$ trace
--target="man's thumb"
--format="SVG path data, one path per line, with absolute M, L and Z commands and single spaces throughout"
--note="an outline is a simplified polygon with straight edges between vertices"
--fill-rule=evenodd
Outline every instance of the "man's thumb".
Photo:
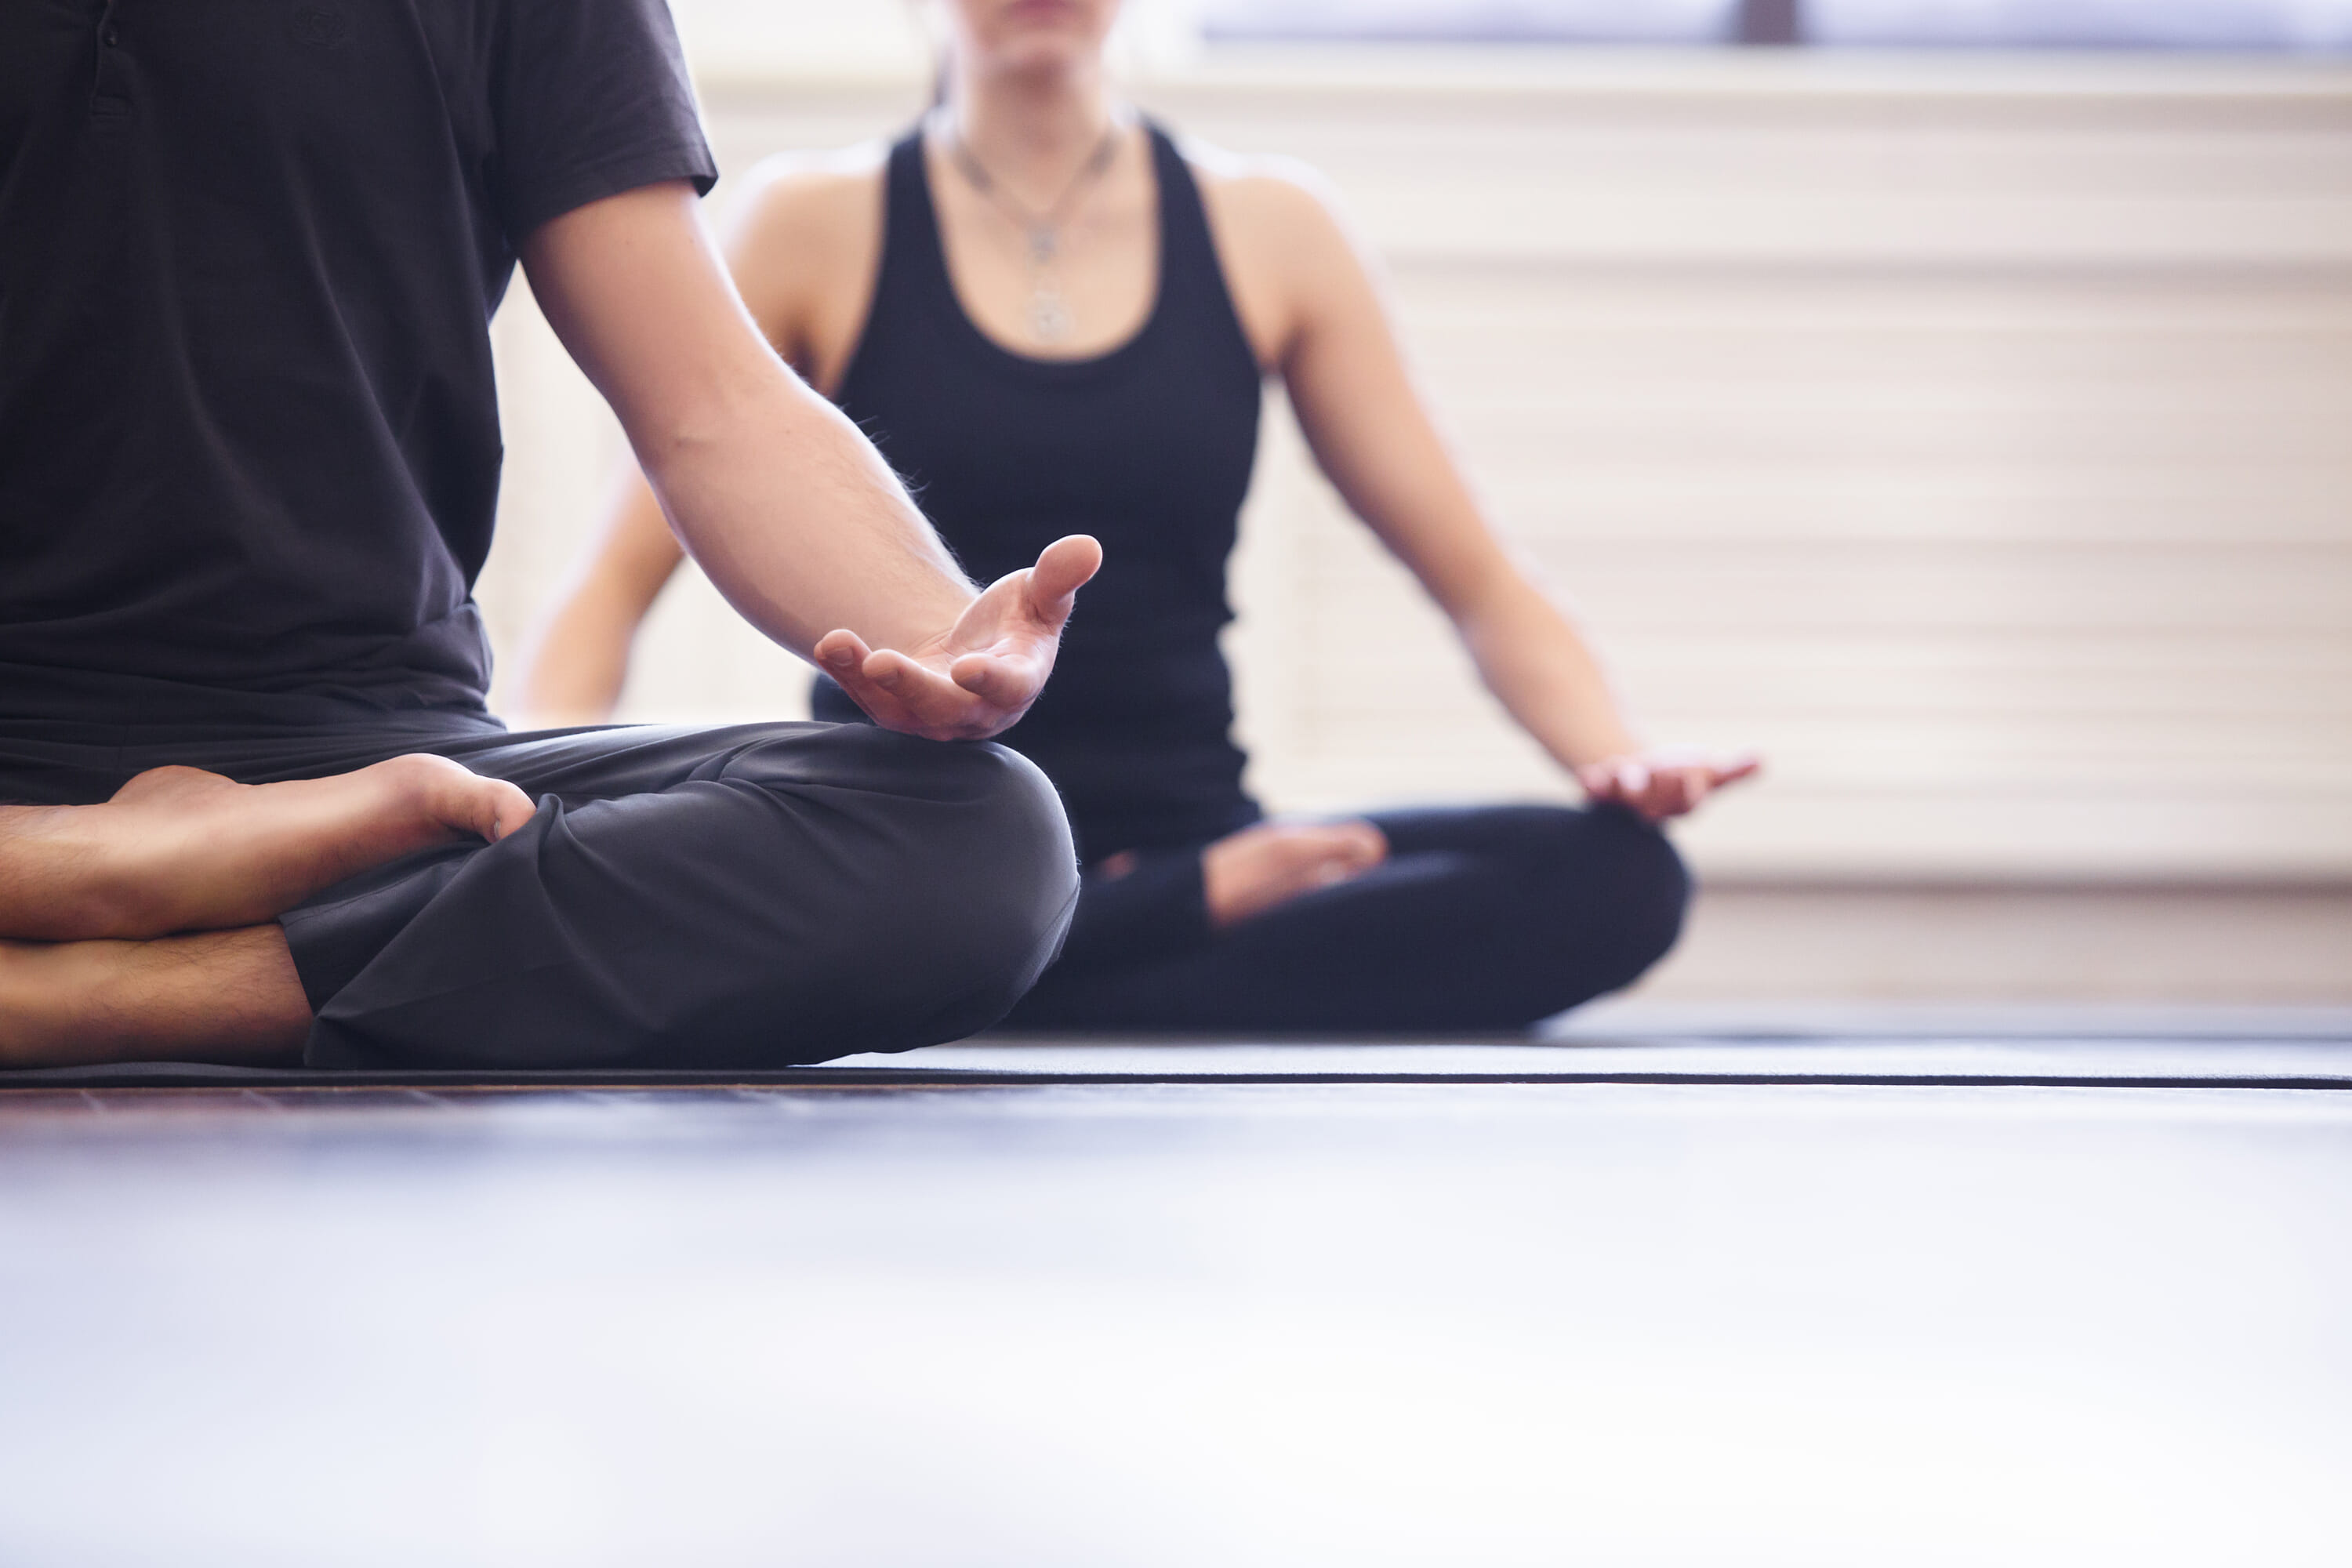
M 1057 625 L 1070 615 L 1077 590 L 1094 576 L 1102 563 L 1103 551 L 1098 542 L 1088 535 L 1070 535 L 1048 544 L 1030 572 L 1026 594 L 1033 610 L 1042 618 Z

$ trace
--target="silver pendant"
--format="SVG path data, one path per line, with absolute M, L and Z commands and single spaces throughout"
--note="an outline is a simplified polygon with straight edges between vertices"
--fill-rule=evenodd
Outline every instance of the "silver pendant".
M 1072 315 L 1060 295 L 1049 288 L 1040 286 L 1033 295 L 1028 306 L 1028 321 L 1032 332 L 1038 341 L 1052 342 L 1066 338 L 1072 331 L 1074 325 Z

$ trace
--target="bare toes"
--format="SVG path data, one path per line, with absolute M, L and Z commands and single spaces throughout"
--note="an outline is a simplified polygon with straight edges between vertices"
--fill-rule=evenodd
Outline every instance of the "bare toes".
M 529 820 L 535 810 L 529 797 L 509 782 L 478 775 L 451 759 L 420 752 L 394 759 L 382 765 L 411 809 L 427 824 L 494 842 Z
M 1356 821 L 1341 825 L 1351 857 L 1360 867 L 1367 868 L 1379 864 L 1388 857 L 1389 847 L 1385 837 L 1376 826 L 1367 821 Z

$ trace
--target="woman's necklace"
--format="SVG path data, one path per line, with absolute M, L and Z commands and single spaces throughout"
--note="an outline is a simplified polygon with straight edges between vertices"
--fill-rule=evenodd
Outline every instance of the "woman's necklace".
M 1013 198 L 976 158 L 952 122 L 949 128 L 949 153 L 959 170 L 978 194 L 993 205 L 1023 232 L 1030 268 L 1031 295 L 1026 316 L 1032 334 L 1041 342 L 1056 342 L 1070 335 L 1076 323 L 1061 290 L 1055 266 L 1063 250 L 1062 231 L 1070 217 L 1108 168 L 1117 151 L 1119 124 L 1115 117 L 1104 135 L 1059 195 L 1044 212 L 1034 211 Z

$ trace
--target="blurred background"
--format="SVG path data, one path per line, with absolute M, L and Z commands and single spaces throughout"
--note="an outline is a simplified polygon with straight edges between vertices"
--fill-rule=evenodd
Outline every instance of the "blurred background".
M 1497 521 L 1580 609 L 1654 737 L 1761 746 L 1771 770 L 1678 832 L 1706 886 L 1684 945 L 1642 988 L 1666 1001 L 1801 999 L 2225 1003 L 2352 1002 L 2352 0 L 1129 0 L 1119 51 L 1130 95 L 1179 130 L 1240 151 L 1296 154 L 1328 174 L 1390 270 L 1410 350 Z M 1574 793 L 1482 691 L 1440 617 L 1318 479 L 1274 398 L 1234 580 L 1240 727 L 1268 807 L 1298 811 Z M 722 168 L 898 132 L 928 101 L 937 20 L 904 0 L 673 0 Z M 499 543 L 479 592 L 506 664 L 590 537 L 624 447 L 519 283 L 495 326 L 509 447 Z M 647 624 L 623 715 L 730 721 L 805 714 L 806 668 L 746 628 L 688 567 Z

